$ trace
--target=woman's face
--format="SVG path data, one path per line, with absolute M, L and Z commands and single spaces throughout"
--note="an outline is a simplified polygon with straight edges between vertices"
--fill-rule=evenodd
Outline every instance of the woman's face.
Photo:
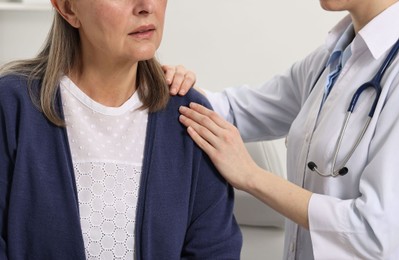
M 117 62 L 137 62 L 143 60 L 147 60 L 153 57 L 160 44 L 163 32 L 165 11 L 168 0 L 72 0 L 71 5 L 71 9 L 75 13 L 77 20 L 76 26 L 79 30 L 81 39 L 83 56 L 90 58 L 98 59 L 99 57 L 113 60 Z

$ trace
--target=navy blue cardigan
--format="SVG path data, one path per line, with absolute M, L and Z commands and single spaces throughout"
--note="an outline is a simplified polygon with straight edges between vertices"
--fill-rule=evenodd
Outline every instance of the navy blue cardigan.
M 17 76 L 6 76 L 0 79 L 0 259 L 69 259 L 85 259 L 85 254 L 79 215 L 78 201 L 73 167 L 65 128 L 57 127 L 48 121 L 40 111 L 32 104 L 25 79 Z M 178 121 L 178 107 L 193 101 L 210 106 L 201 95 L 191 90 L 185 97 L 172 97 L 164 111 L 149 114 L 142 175 L 136 220 L 135 237 L 137 259 L 239 259 L 242 242 L 241 233 L 233 215 L 233 190 L 217 172 L 207 156 L 196 146 Z M 33 82 L 33 89 L 38 89 L 38 82 Z

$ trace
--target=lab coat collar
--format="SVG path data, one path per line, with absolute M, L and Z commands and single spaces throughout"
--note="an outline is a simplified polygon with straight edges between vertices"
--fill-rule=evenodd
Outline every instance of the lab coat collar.
M 385 10 L 368 23 L 365 27 L 360 30 L 354 40 L 354 42 L 357 41 L 354 45 L 358 47 L 358 37 L 363 42 L 375 60 L 379 58 L 396 43 L 399 37 L 399 20 L 396 18 L 399 17 L 399 1 Z M 326 46 L 331 53 L 336 45 L 341 36 L 352 22 L 350 15 L 347 15 L 332 28 L 326 40 Z
M 385 10 L 371 21 L 363 28 L 359 32 L 359 34 L 364 40 L 374 58 L 377 59 L 393 46 L 399 37 L 399 1 Z
M 351 16 L 347 15 L 334 26 L 330 31 L 327 37 L 326 41 L 326 45 L 330 53 L 333 52 L 334 48 L 336 47 L 337 43 L 342 36 L 348 28 L 352 23 Z
M 338 40 L 327 63 L 327 66 L 329 66 L 337 59 L 339 59 L 339 63 L 343 66 L 351 55 L 351 50 L 350 45 L 354 37 L 354 31 L 353 26 L 354 25 L 350 24 L 341 35 Z

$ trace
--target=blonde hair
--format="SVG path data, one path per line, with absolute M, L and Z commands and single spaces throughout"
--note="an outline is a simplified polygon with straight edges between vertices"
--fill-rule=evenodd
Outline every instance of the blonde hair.
M 78 57 L 80 54 L 80 39 L 78 30 L 65 21 L 62 16 L 55 12 L 52 25 L 44 45 L 39 53 L 35 58 L 10 62 L 0 69 L 0 75 L 15 74 L 27 77 L 31 98 L 34 104 L 42 111 L 49 121 L 58 126 L 64 126 L 64 121 L 59 112 L 56 104 L 60 78 L 63 74 L 67 74 L 78 61 Z M 149 109 L 149 112 L 159 111 L 165 107 L 169 98 L 169 92 L 161 65 L 154 57 L 152 59 L 138 62 L 137 72 L 137 90 L 143 104 L 142 109 Z M 40 80 L 41 88 L 37 95 L 32 89 L 31 84 L 33 80 Z

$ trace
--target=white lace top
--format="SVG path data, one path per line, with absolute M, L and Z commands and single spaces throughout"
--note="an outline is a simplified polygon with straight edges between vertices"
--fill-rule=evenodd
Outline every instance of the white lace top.
M 136 210 L 140 180 L 148 115 L 148 110 L 137 110 L 142 105 L 136 93 L 120 107 L 106 107 L 94 101 L 84 93 L 67 77 L 63 77 L 61 81 L 61 93 L 66 124 L 74 168 L 78 193 L 81 223 L 87 259 L 134 259 L 134 233 Z

